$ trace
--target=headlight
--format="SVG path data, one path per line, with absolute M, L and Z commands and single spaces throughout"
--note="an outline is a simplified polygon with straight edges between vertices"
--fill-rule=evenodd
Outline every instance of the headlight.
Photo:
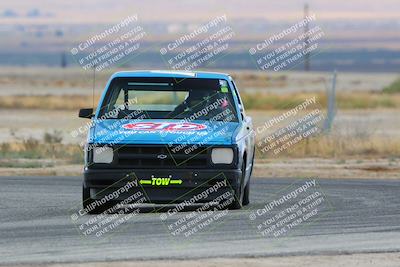
M 107 147 L 106 146 L 102 147 L 94 147 L 93 152 L 93 162 L 96 163 L 111 163 L 113 160 L 113 150 L 111 147 Z
M 213 148 L 212 151 L 211 155 L 211 159 L 214 164 L 230 164 L 233 162 L 234 154 L 234 153 L 232 148 Z

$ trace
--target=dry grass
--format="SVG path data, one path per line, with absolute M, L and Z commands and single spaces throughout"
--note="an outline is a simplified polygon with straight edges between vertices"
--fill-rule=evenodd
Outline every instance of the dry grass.
M 393 94 L 394 93 L 400 93 L 400 78 L 394 81 L 389 85 L 384 88 L 383 91 L 385 93 Z
M 92 96 L 84 95 L 49 95 L 41 96 L 37 95 L 33 96 L 19 95 L 12 95 L 8 96 L 4 96 L 0 97 L 0 107 L 8 109 L 31 109 L 54 110 L 76 110 L 87 107 L 91 107 L 93 99 Z M 99 96 L 95 96 L 95 104 L 96 106 L 99 99 Z
M 350 136 L 322 135 L 306 139 L 294 145 L 288 149 L 276 155 L 271 150 L 267 153 L 263 153 L 259 149 L 257 155 L 260 158 L 282 157 L 301 158 L 313 157 L 332 158 L 340 159 L 351 158 L 397 158 L 400 154 L 400 139 L 396 138 L 386 138 L 382 136 L 362 136 L 364 137 Z
M 10 163 L 12 159 L 30 159 L 34 160 L 49 159 L 56 160 L 60 159 L 64 160 L 68 163 L 79 163 L 83 162 L 83 152 L 79 145 L 62 144 L 61 132 L 55 131 L 52 133 L 45 132 L 42 140 L 31 138 L 22 139 L 18 138 L 13 142 L 3 143 L 0 144 L 0 158 L 5 159 L 0 162 L 0 166 Z M 26 166 L 30 166 L 36 163 L 32 161 Z
M 261 93 L 251 94 L 245 93 L 241 95 L 247 109 L 258 110 L 280 110 L 292 108 L 310 98 L 316 96 L 317 107 L 327 107 L 327 98 L 325 93 L 304 93 L 282 94 L 275 94 Z M 338 93 L 336 99 L 338 109 L 362 109 L 385 108 L 400 108 L 400 95 L 391 95 L 374 93 L 364 92 L 360 93 L 351 92 L 349 93 Z
M 13 95 L 9 96 L 2 96 L 0 99 L 0 108 L 13 109 L 32 109 L 55 110 L 78 110 L 78 109 L 92 106 L 93 96 L 83 95 L 52 95 L 38 96 Z M 252 110 L 277 110 L 290 109 L 303 102 L 307 99 L 316 96 L 317 102 L 316 107 L 326 107 L 327 99 L 325 93 L 301 93 L 283 94 L 261 93 L 248 93 L 244 92 L 241 95 L 247 109 Z M 359 93 L 351 92 L 349 93 L 339 93 L 337 96 L 337 107 L 340 109 L 363 109 L 386 108 L 400 108 L 400 94 L 391 95 L 365 92 Z M 96 107 L 100 96 L 96 95 L 94 99 Z
M 59 160 L 59 159 L 63 160 L 67 163 L 83 163 L 83 152 L 79 145 L 63 144 L 55 144 L 43 143 L 38 141 L 34 139 L 29 139 L 24 142 L 14 142 L 4 143 L 0 144 L 0 158 L 9 160 L 14 159 L 34 159 L 39 160 L 44 159 Z
M 285 86 L 289 83 L 287 75 L 283 74 L 265 75 L 265 72 L 249 72 L 243 71 L 245 72 L 233 72 L 231 75 L 240 87 L 238 88 L 260 88 L 277 87 L 281 87 Z

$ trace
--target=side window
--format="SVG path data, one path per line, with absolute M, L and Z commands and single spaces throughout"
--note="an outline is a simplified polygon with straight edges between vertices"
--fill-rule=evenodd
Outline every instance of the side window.
M 114 105 L 116 107 L 122 105 L 124 105 L 124 92 L 122 89 L 119 93 L 119 94 Z

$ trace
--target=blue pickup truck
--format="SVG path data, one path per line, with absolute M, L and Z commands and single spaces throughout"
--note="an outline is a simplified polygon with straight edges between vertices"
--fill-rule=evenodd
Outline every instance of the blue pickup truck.
M 201 194 L 205 198 L 197 198 L 196 204 L 212 201 L 218 197 L 213 190 L 204 195 L 200 193 L 218 184 L 220 192 L 231 192 L 234 197 L 227 208 L 238 209 L 249 203 L 250 183 L 255 151 L 251 118 L 245 114 L 244 107 L 237 88 L 232 78 L 228 74 L 207 72 L 145 71 L 124 71 L 113 74 L 106 85 L 96 110 L 89 108 L 79 110 L 79 117 L 90 119 L 85 155 L 83 190 L 83 207 L 88 214 L 102 212 L 111 204 L 102 205 L 105 196 L 110 193 L 109 202 L 115 203 L 128 198 L 130 193 L 110 194 L 130 181 L 134 189 L 143 191 L 147 203 L 160 204 L 178 203 L 192 199 L 197 194 Z

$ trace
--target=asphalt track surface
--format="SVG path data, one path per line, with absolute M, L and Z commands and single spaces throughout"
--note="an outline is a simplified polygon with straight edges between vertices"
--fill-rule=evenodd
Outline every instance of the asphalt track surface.
M 81 201 L 81 177 L 0 177 L 0 264 L 67 262 L 86 262 L 110 260 L 181 259 L 219 257 L 258 257 L 284 255 L 335 254 L 400 251 L 400 182 L 393 180 L 317 180 L 319 188 L 324 195 L 321 211 L 314 217 L 289 231 L 283 236 L 262 236 L 258 231 L 257 226 L 249 218 L 273 199 L 288 192 L 288 185 L 302 185 L 303 179 L 253 179 L 251 186 L 251 204 L 244 209 L 229 212 L 200 231 L 188 237 L 173 236 L 166 225 L 170 225 L 171 220 L 161 221 L 160 213 L 146 212 L 135 214 L 127 221 L 100 237 L 82 235 L 76 225 L 95 216 L 85 215 L 75 222 L 71 219 L 74 209 Z M 180 212 L 174 219 L 186 216 L 190 212 Z

